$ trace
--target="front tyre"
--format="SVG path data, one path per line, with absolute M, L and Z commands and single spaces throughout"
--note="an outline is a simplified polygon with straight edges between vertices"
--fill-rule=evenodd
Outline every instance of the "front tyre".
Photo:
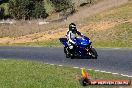
M 97 59 L 98 55 L 95 49 L 93 48 L 91 48 L 91 58 L 96 59 Z
M 64 52 L 66 56 L 66 58 L 70 58 L 70 54 L 68 48 L 69 47 L 64 47 Z
M 70 57 L 72 59 L 76 58 L 75 57 L 74 54 L 71 54 Z

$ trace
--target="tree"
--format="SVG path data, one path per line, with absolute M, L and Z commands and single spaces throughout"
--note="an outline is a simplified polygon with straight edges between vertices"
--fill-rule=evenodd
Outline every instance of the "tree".
M 45 10 L 43 0 L 10 0 L 9 3 L 9 11 L 11 16 L 16 19 L 24 19 L 37 18 L 41 18 L 39 17 L 44 18 L 48 15 L 47 14 Z
M 0 10 L 0 19 L 3 19 L 4 17 L 4 8 L 1 7 Z
M 0 0 L 0 6 L 2 3 L 6 3 L 10 0 Z
M 40 2 L 39 2 L 35 4 L 35 7 L 32 14 L 33 14 L 33 17 L 38 18 L 44 18 L 48 16 L 48 14 L 47 14 L 43 4 Z
M 30 4 L 28 3 L 30 3 L 29 0 L 10 0 L 9 3 L 9 11 L 11 16 L 16 19 L 26 19 L 28 17 L 30 16 L 28 16 L 30 11 L 29 10 L 28 8 Z
M 74 4 L 70 1 L 72 0 L 50 0 L 53 4 L 55 8 L 56 12 L 58 12 L 66 10 L 70 8 L 74 9 L 72 8 L 74 8 Z
M 0 0 L 0 19 L 5 19 L 8 15 L 8 1 L 10 0 Z

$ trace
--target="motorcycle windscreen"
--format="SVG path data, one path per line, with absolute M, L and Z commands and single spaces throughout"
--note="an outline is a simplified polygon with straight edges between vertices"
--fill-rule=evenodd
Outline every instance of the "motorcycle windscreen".
M 86 39 L 82 38 L 78 38 L 77 41 L 80 42 L 80 46 L 85 46 L 90 44 L 90 39 L 88 38 Z

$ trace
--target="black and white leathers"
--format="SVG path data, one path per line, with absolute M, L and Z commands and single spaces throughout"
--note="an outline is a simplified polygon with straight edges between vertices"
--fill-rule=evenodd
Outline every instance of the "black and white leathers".
M 69 48 L 72 49 L 74 47 L 72 46 L 76 44 L 73 40 L 75 39 L 77 35 L 82 36 L 84 35 L 82 34 L 78 31 L 68 31 L 66 35 L 67 37 Z

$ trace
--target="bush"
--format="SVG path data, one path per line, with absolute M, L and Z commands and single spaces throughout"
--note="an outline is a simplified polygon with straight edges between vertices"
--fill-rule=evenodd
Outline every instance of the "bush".
M 0 10 L 0 19 L 3 19 L 4 17 L 4 8 L 1 7 Z
M 16 19 L 20 19 L 25 18 L 25 20 L 27 16 L 28 17 L 29 12 L 27 7 L 29 6 L 29 0 L 10 0 L 9 3 L 9 11 L 11 16 Z
M 0 0 L 0 5 L 4 3 L 6 3 L 10 0 Z
M 33 13 L 33 17 L 38 18 L 44 18 L 48 16 L 48 14 L 47 14 L 43 4 L 40 2 L 39 2 L 35 4 L 35 10 L 34 8 L 32 15 Z
M 74 9 L 74 5 L 71 0 L 50 0 L 53 4 L 55 8 L 56 13 L 57 12 L 64 11 L 70 8 L 71 9 L 73 10 Z
M 11 16 L 16 19 L 24 19 L 37 18 L 41 18 L 39 17 L 44 18 L 48 15 L 47 14 L 45 10 L 43 0 L 10 0 L 9 3 L 9 11 Z

